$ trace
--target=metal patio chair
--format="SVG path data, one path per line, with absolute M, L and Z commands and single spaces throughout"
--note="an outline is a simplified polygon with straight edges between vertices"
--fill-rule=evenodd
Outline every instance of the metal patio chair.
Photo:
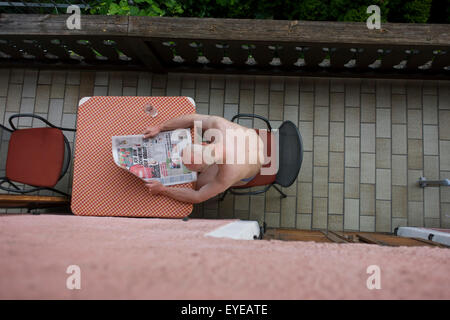
M 71 151 L 69 142 L 62 131 L 76 131 L 76 129 L 58 127 L 52 124 L 44 118 L 40 116 L 27 113 L 13 115 L 8 119 L 12 130 L 0 124 L 1 161 L 0 162 L 0 189 L 13 193 L 24 195 L 42 190 L 49 190 L 67 197 L 71 197 L 67 193 L 54 188 L 57 183 L 66 173 L 69 167 L 71 159 Z M 50 127 L 17 129 L 12 120 L 20 117 L 29 117 L 38 119 Z M 19 187 L 18 184 L 23 184 L 23 187 Z
M 277 174 L 269 175 L 263 175 L 259 174 L 245 185 L 229 188 L 220 196 L 219 200 L 222 201 L 228 192 L 235 195 L 254 195 L 267 192 L 271 187 L 275 188 L 280 194 L 283 199 L 287 195 L 277 186 L 288 187 L 293 184 L 296 180 L 302 164 L 303 156 L 303 145 L 301 135 L 296 125 L 290 121 L 284 121 L 279 128 L 278 155 L 279 164 Z M 272 128 L 268 119 L 258 115 L 252 114 L 237 114 L 232 118 L 232 122 L 241 118 L 254 118 L 262 120 L 266 123 L 268 132 L 267 137 L 267 155 L 271 157 L 272 149 L 271 151 Z M 250 190 L 251 187 L 265 186 L 258 190 Z M 270 166 L 270 163 L 263 166 L 265 167 Z M 259 129 L 254 129 L 259 133 Z

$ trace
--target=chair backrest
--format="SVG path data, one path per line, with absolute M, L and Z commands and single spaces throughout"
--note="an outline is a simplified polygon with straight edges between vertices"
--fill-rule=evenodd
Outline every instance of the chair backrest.
M 0 124 L 0 177 L 5 177 L 6 173 L 6 163 L 8 151 L 9 141 L 11 136 L 12 130 Z
M 290 121 L 285 121 L 279 128 L 279 167 L 276 176 L 275 183 L 285 187 L 291 186 L 297 178 L 303 161 L 303 147 L 302 138 L 296 125 Z

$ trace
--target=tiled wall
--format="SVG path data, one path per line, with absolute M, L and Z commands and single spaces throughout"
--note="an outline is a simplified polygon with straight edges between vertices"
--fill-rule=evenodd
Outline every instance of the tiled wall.
M 450 227 L 450 187 L 418 187 L 417 182 L 421 175 L 429 179 L 450 178 L 450 82 L 438 81 L 382 80 L 274 77 L 182 75 L 172 74 L 165 76 L 131 72 L 93 72 L 4 69 L 0 71 L 0 116 L 5 124 L 10 115 L 19 112 L 34 112 L 59 125 L 74 127 L 76 122 L 77 101 L 83 96 L 100 95 L 185 95 L 195 98 L 198 113 L 219 115 L 229 119 L 238 112 L 254 113 L 268 117 L 276 128 L 285 120 L 291 120 L 299 126 L 304 142 L 304 160 L 298 181 L 284 190 L 289 196 L 282 200 L 274 189 L 263 195 L 237 197 L 229 194 L 222 203 L 215 198 L 195 207 L 192 217 L 253 219 L 267 222 L 268 226 L 307 229 L 351 230 L 389 232 L 398 226 Z M 70 190 L 73 176 L 71 171 L 57 187 Z M 24 119 L 19 123 L 21 127 L 37 126 L 39 122 Z M 245 120 L 241 124 L 258 127 L 262 126 L 260 121 Z M 73 142 L 73 133 L 67 136 Z

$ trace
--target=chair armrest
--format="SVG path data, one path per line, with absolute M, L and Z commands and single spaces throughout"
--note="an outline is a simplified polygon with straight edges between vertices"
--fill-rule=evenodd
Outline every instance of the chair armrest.
M 235 115 L 231 120 L 233 123 L 235 119 L 244 118 L 257 118 L 265 122 L 267 125 L 269 131 L 273 131 L 272 130 L 269 120 L 262 116 L 261 116 L 254 114 L 247 114 L 242 113 Z
M 31 117 L 40 120 L 49 126 L 55 128 L 65 131 L 71 131 L 76 132 L 76 129 L 68 128 L 64 128 L 56 126 L 51 123 L 44 118 L 40 116 L 33 114 L 27 113 L 23 113 L 21 114 L 16 114 L 12 115 L 9 119 L 9 123 L 11 127 L 13 130 L 17 130 L 12 121 L 14 118 L 27 117 Z

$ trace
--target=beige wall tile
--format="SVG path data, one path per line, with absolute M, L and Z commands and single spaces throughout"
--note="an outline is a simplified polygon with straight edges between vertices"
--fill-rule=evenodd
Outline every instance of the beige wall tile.
M 376 81 L 377 80 L 371 79 L 361 79 L 361 92 L 364 93 L 375 93 Z
M 361 122 L 368 122 L 372 123 L 376 122 L 375 103 L 375 95 L 373 94 L 362 94 L 361 97 Z
M 343 214 L 343 209 L 344 189 L 344 185 L 341 183 L 330 183 L 329 186 L 329 213 L 336 214 Z
M 313 156 L 312 152 L 304 152 L 303 155 L 303 159 L 301 168 L 299 173 L 298 180 L 300 182 L 312 182 L 312 175 L 313 169 L 312 160 Z
M 313 198 L 313 207 L 312 224 L 312 228 L 317 229 L 326 229 L 327 227 L 327 198 Z
M 376 87 L 376 104 L 377 108 L 387 108 L 391 107 L 391 91 L 390 84 L 388 81 L 382 80 L 377 80 Z
M 301 92 L 300 95 L 300 105 L 299 116 L 299 120 L 310 121 L 314 120 L 313 119 L 314 111 L 313 107 L 314 105 L 314 98 L 313 93 L 307 92 Z
M 314 110 L 314 135 L 317 135 L 328 136 L 328 107 L 315 107 Z
M 296 125 L 298 124 L 298 106 L 284 106 L 284 119 L 285 121 L 288 120 L 292 122 Z
M 440 196 L 441 202 L 449 202 L 450 204 L 450 188 L 446 187 L 440 187 Z M 446 179 L 450 177 L 450 172 L 448 171 L 441 171 L 440 174 L 440 179 Z M 442 209 L 443 212 L 450 212 L 450 211 L 445 211 Z M 444 219 L 444 217 L 441 218 Z
M 358 168 L 345 168 L 345 198 L 359 198 L 359 193 L 360 169 Z
M 373 216 L 361 216 L 360 219 L 360 231 L 365 232 L 374 232 L 375 230 L 375 217 Z
M 327 107 L 315 107 L 314 122 L 314 135 L 321 135 L 328 136 L 329 116 L 329 108 Z
M 250 197 L 250 214 L 249 216 L 251 220 L 255 220 L 261 223 L 263 221 L 265 208 L 265 197 L 263 196 L 252 196 L 254 197 Z M 239 200 L 238 196 L 236 197 L 235 198 L 235 202 Z M 227 197 L 229 196 L 228 194 Z
M 391 230 L 391 205 L 390 201 L 376 200 L 376 232 L 390 232 Z
M 253 90 L 240 90 L 239 99 L 239 112 L 242 113 L 252 113 L 253 111 Z
M 375 153 L 375 124 L 369 123 L 362 123 L 361 126 L 361 152 L 364 152 Z
M 76 113 L 78 108 L 79 98 L 79 86 L 77 85 L 68 85 L 66 87 L 64 99 L 64 113 Z
M 345 204 L 344 223 L 344 229 L 347 230 L 359 230 L 359 199 L 345 199 Z
M 311 214 L 297 214 L 296 224 L 296 228 L 298 229 L 305 230 L 311 230 L 311 222 L 312 224 Z
M 401 79 L 397 79 L 399 80 L 392 80 L 391 83 L 391 90 L 392 94 L 406 94 L 406 90 L 405 81 Z
M 391 136 L 391 110 L 389 109 L 381 109 L 377 108 L 376 113 L 377 117 L 376 126 L 376 137 L 386 138 L 390 138 Z
M 417 82 L 412 82 L 407 84 L 407 103 L 408 109 L 420 109 L 422 106 L 422 88 L 421 83 Z
M 440 219 L 438 218 L 425 218 L 424 221 L 424 226 L 428 228 L 440 228 L 441 226 Z
M 223 75 L 211 75 L 211 88 L 220 89 L 224 89 L 225 87 L 225 79 Z
M 423 141 L 424 155 L 438 155 L 439 153 L 438 131 L 438 127 L 437 126 L 425 125 L 423 128 Z
M 344 150 L 344 123 L 340 122 L 330 122 L 330 151 L 341 152 L 345 151 Z
M 265 208 L 266 212 L 280 212 L 281 206 L 281 200 L 280 195 L 277 190 L 273 189 L 275 188 L 270 188 L 266 193 L 266 204 Z M 241 199 L 239 199 L 238 203 L 239 203 Z
M 52 70 L 39 70 L 38 83 L 39 84 L 51 84 L 52 74 Z M 109 73 L 105 72 L 103 73 L 107 74 Z
M 330 121 L 344 121 L 345 114 L 344 113 L 344 94 L 342 93 L 331 93 L 330 96 Z
M 440 81 L 439 83 L 438 96 L 438 105 L 439 109 L 450 109 L 450 86 L 447 81 Z
M 269 79 L 264 77 L 257 77 L 255 80 L 255 104 L 268 104 L 269 102 Z
M 221 89 L 211 89 L 210 94 L 210 114 L 213 115 L 219 116 L 223 116 L 224 102 L 224 91 Z
M 328 137 L 316 136 L 314 138 L 314 165 L 317 166 L 327 166 L 328 164 Z
M 343 231 L 343 224 L 344 216 L 342 215 L 328 215 L 328 229 L 332 231 Z
M 423 202 L 410 202 L 412 201 L 408 202 L 408 226 L 417 227 L 423 227 L 424 223 Z
M 392 228 L 391 232 L 393 233 L 395 229 L 395 228 L 400 227 L 404 227 L 408 226 L 407 223 L 407 218 L 392 218 Z
M 360 187 L 360 210 L 361 215 L 375 215 L 375 185 L 373 184 L 361 184 Z
M 10 83 L 8 89 L 6 104 L 6 111 L 13 112 L 18 112 L 20 109 L 21 98 L 22 92 L 22 85 L 20 84 L 14 84 Z M 38 95 L 36 99 L 42 99 Z M 48 97 L 47 99 L 47 104 L 48 102 Z
M 450 215 L 446 214 L 443 214 L 441 218 L 441 228 L 444 228 L 449 229 L 450 227 Z M 441 208 L 442 212 L 450 212 L 450 203 L 442 203 Z
M 439 176 L 439 156 L 424 156 L 424 176 L 428 179 L 432 179 L 436 180 L 440 179 Z
M 9 79 L 10 70 L 8 69 L 0 69 L 0 96 L 5 97 L 7 96 Z
M 313 149 L 313 122 L 300 121 L 299 124 L 299 130 L 302 137 L 303 146 L 305 151 L 312 151 Z
M 265 219 L 265 221 L 267 225 L 267 227 L 277 228 L 280 227 L 280 213 L 278 212 L 279 213 L 266 212 Z
M 241 76 L 240 77 L 240 88 L 243 89 L 249 89 L 253 90 L 254 88 L 255 76 L 247 75 L 243 75 Z M 272 77 L 269 82 L 273 82 L 273 89 L 271 87 L 271 90 L 275 90 L 281 91 L 283 87 L 283 82 L 282 78 L 276 77 Z
M 405 125 L 393 125 L 392 128 L 392 154 L 407 154 L 407 126 Z
M 363 153 L 361 155 L 361 183 L 364 183 L 375 184 L 375 154 L 371 154 Z
M 330 161 L 329 162 L 329 178 L 330 182 L 344 182 L 344 153 L 340 153 L 330 152 L 329 157 Z
M 285 198 L 284 198 L 281 203 L 281 216 L 280 227 L 287 228 L 295 228 L 296 223 L 295 218 L 296 220 L 296 201 L 297 201 L 296 197 L 293 197 L 289 196 Z
M 22 93 L 22 97 L 25 97 L 34 98 L 36 94 L 36 89 L 38 77 L 38 70 L 28 69 L 26 70 L 25 71 L 24 80 Z
M 408 110 L 408 139 L 422 139 L 422 110 Z
M 392 97 L 392 123 L 395 124 L 405 124 L 407 123 L 406 102 L 406 96 L 404 95 L 393 94 Z
M 314 81 L 312 78 L 306 77 L 302 77 L 304 78 L 300 78 L 300 90 L 303 92 L 310 92 L 314 91 Z
M 438 124 L 438 119 L 437 96 L 431 95 L 424 95 L 423 98 L 423 123 L 426 124 Z
M 293 105 L 298 106 L 299 102 L 299 82 L 298 78 L 289 78 L 291 77 L 285 79 L 285 97 L 284 102 L 285 100 L 285 105 Z
M 350 136 L 359 137 L 360 135 L 360 109 L 358 108 L 350 108 L 346 107 L 345 110 L 345 134 L 346 136 Z
M 423 190 L 424 189 L 419 186 L 418 182 L 420 178 L 423 174 L 421 170 L 408 170 L 408 201 L 423 201 Z
M 299 183 L 298 186 L 297 193 L 298 191 L 297 198 L 297 213 L 312 213 L 312 183 Z
M 441 140 L 440 143 L 440 170 L 450 170 L 450 141 L 445 141 Z
M 391 198 L 391 170 L 389 169 L 376 169 L 376 199 L 379 200 L 390 200 Z
M 427 95 L 437 95 L 438 82 L 436 81 L 424 81 L 423 84 L 422 92 L 424 97 Z
M 331 79 L 330 82 L 330 92 L 338 92 L 343 93 L 344 91 L 344 84 L 341 79 Z
M 440 110 L 439 113 L 439 121 L 441 125 L 440 124 L 439 131 L 440 139 L 446 139 L 450 140 L 450 111 L 444 110 Z
M 88 97 L 93 95 L 94 86 L 95 78 L 95 72 L 82 72 L 80 76 L 80 90 L 79 94 L 80 98 L 84 97 Z M 136 85 L 133 87 L 136 87 L 137 83 L 137 77 L 136 79 Z M 137 93 L 133 94 L 136 95 L 136 94 Z
M 405 186 L 393 186 L 392 189 L 392 217 L 401 218 L 406 218 L 407 216 L 408 203 L 407 202 L 407 187 Z
M 376 138 L 376 167 L 379 168 L 390 168 L 391 166 L 391 139 L 380 138 Z
M 326 167 L 314 167 L 313 184 L 313 191 L 314 197 L 327 197 L 328 195 L 328 168 Z
M 440 218 L 440 206 L 439 187 L 427 187 L 425 188 L 424 189 L 424 216 L 428 218 Z
M 238 77 L 237 76 L 229 75 L 230 76 L 226 76 L 225 83 L 225 103 L 239 103 L 239 98 L 240 94 Z
M 283 114 L 284 96 L 283 92 L 273 91 L 271 91 L 270 94 L 269 115 L 269 119 L 272 120 L 283 120 Z
M 349 79 L 345 81 L 345 105 L 348 106 L 352 107 L 356 107 L 360 105 L 360 81 L 359 79 L 357 80 Z
M 329 80 L 327 79 L 315 79 L 315 105 L 318 106 L 329 106 Z
M 407 184 L 407 156 L 403 155 L 393 155 L 392 158 L 392 185 L 401 186 L 406 186 Z
M 348 167 L 359 167 L 360 165 L 360 138 L 346 137 L 345 140 L 345 166 Z
M 409 139 L 408 140 L 408 169 L 422 169 L 423 167 L 423 153 L 422 148 L 423 140 Z

